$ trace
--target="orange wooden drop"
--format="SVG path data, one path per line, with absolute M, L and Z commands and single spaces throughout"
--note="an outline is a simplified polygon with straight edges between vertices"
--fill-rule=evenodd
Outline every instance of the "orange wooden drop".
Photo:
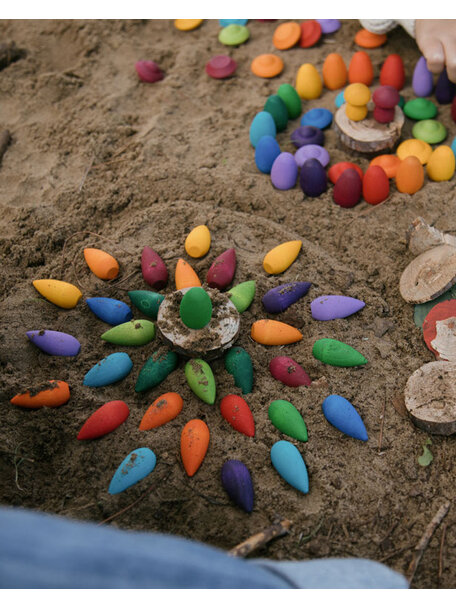
M 143 417 L 139 426 L 139 430 L 147 430 L 158 427 L 174 419 L 181 412 L 183 405 L 182 397 L 178 393 L 172 392 L 168 392 L 158 397 L 147 410 Z
M 386 34 L 378 34 L 370 32 L 366 29 L 362 29 L 357 32 L 354 39 L 355 43 L 364 48 L 376 48 L 382 46 L 386 42 L 387 38 Z
M 374 75 L 372 62 L 368 54 L 364 51 L 358 51 L 353 55 L 348 68 L 348 79 L 350 83 L 362 83 L 369 87 L 372 83 Z
M 191 419 L 185 426 L 182 431 L 181 438 L 181 456 L 184 467 L 188 476 L 193 476 L 201 465 L 205 457 L 208 448 L 210 435 L 209 430 L 205 422 L 199 419 Z
M 176 289 L 178 290 L 191 287 L 201 287 L 201 282 L 193 268 L 184 259 L 179 259 L 176 266 L 175 275 L 175 279 Z
M 414 156 L 410 156 L 402 160 L 398 168 L 396 175 L 396 186 L 398 190 L 403 193 L 413 194 L 419 190 L 420 190 L 424 182 L 424 170 L 422 165 L 418 158 Z
M 378 166 L 382 167 L 389 179 L 390 178 L 395 178 L 396 174 L 401 161 L 396 155 L 390 154 L 386 154 L 375 157 L 371 162 L 369 166 Z
M 357 165 L 353 163 L 346 161 L 342 161 L 331 166 L 328 172 L 328 177 L 333 184 L 335 184 L 337 180 L 342 174 L 346 169 L 355 169 L 359 175 L 362 181 L 363 177 L 363 172 L 361 168 Z
M 70 392 L 69 385 L 65 382 L 52 380 L 47 383 L 49 387 L 42 390 L 35 394 L 31 394 L 30 390 L 24 393 L 17 395 L 10 400 L 12 404 L 26 408 L 55 407 L 63 405 L 70 399 Z
M 301 332 L 295 327 L 279 321 L 268 319 L 262 319 L 253 323 L 251 329 L 251 336 L 256 342 L 267 345 L 280 345 L 293 343 L 301 340 L 303 336 Z
M 363 197 L 366 202 L 370 204 L 375 205 L 380 203 L 387 199 L 390 189 L 388 177 L 382 167 L 378 166 L 369 166 L 364 175 L 363 182 Z
M 119 272 L 119 265 L 114 257 L 102 250 L 94 248 L 84 248 L 84 255 L 86 262 L 90 269 L 98 278 L 107 280 L 116 278 Z
M 326 88 L 332 90 L 336 90 L 344 87 L 347 81 L 347 68 L 341 55 L 337 53 L 330 53 L 325 60 L 322 69 L 323 80 Z

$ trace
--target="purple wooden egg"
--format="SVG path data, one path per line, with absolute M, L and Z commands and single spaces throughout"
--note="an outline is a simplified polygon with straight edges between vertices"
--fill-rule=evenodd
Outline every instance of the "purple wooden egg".
M 66 333 L 50 330 L 38 330 L 34 331 L 27 331 L 26 334 L 29 340 L 44 352 L 50 355 L 69 356 L 74 356 L 78 354 L 81 346 L 79 341 L 74 337 Z
M 217 257 L 212 264 L 208 271 L 206 279 L 209 286 L 214 288 L 221 289 L 225 288 L 232 282 L 236 267 L 236 256 L 234 248 L 230 248 Z
M 291 153 L 283 152 L 275 159 L 271 169 L 271 181 L 275 188 L 282 190 L 287 190 L 293 188 L 296 183 L 298 175 L 298 167 L 294 157 Z
M 393 87 L 388 85 L 384 85 L 375 90 L 372 97 L 373 103 L 382 108 L 390 109 L 395 107 L 399 103 L 400 97 L 399 93 L 397 89 Z
M 164 75 L 158 64 L 152 61 L 141 60 L 135 63 L 135 68 L 140 79 L 144 82 L 152 83 L 163 79 Z
M 245 464 L 238 460 L 228 460 L 223 464 L 221 472 L 221 480 L 224 488 L 233 502 L 242 509 L 248 513 L 253 510 L 254 494 L 251 476 L 248 469 Z
M 314 126 L 306 125 L 307 126 L 302 126 L 295 130 L 291 135 L 291 140 L 295 147 L 299 148 L 305 145 L 309 145 L 311 144 L 323 146 L 325 137 L 322 130 Z
M 166 284 L 168 280 L 168 271 L 161 257 L 151 248 L 146 245 L 143 249 L 141 259 L 141 267 L 144 280 L 151 286 L 157 290 L 163 288 Z
M 451 82 L 448 77 L 447 72 L 445 67 L 444 69 L 440 74 L 437 81 L 435 91 L 435 96 L 437 100 L 440 104 L 447 104 L 451 103 L 455 95 L 456 91 L 456 87 L 455 83 Z
M 424 56 L 421 56 L 415 66 L 413 74 L 412 83 L 413 91 L 417 97 L 425 97 L 430 96 L 434 88 L 433 79 L 433 75 L 428 68 L 426 60 Z
M 309 144 L 301 147 L 297 150 L 294 156 L 299 168 L 302 167 L 306 160 L 313 158 L 317 159 L 323 167 L 327 166 L 330 160 L 329 154 L 327 150 L 321 146 L 313 144 Z
M 336 295 L 325 295 L 314 299 L 311 303 L 311 312 L 314 319 L 322 321 L 330 320 L 347 317 L 355 313 L 364 308 L 365 304 L 363 301 L 346 296 Z
M 311 158 L 305 161 L 301 169 L 300 178 L 300 185 L 304 193 L 308 196 L 313 197 L 317 197 L 327 190 L 327 178 L 325 169 L 316 158 Z
M 308 386 L 311 384 L 311 379 L 302 367 L 295 361 L 292 358 L 284 356 L 278 356 L 271 360 L 269 367 L 270 372 L 273 377 L 286 385 L 291 387 Z
M 270 290 L 263 296 L 262 301 L 265 310 L 270 313 L 279 313 L 284 311 L 291 305 L 297 301 L 307 293 L 312 284 L 309 282 L 293 282 L 280 285 Z

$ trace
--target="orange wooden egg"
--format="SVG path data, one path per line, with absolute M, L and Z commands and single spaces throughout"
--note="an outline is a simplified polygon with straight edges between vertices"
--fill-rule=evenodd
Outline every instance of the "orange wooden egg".
M 270 345 L 280 345 L 293 343 L 301 340 L 303 336 L 301 332 L 296 328 L 288 324 L 279 321 L 268 319 L 262 319 L 253 323 L 251 329 L 251 335 L 252 339 L 261 344 Z
M 388 177 L 382 167 L 373 165 L 375 166 L 369 166 L 364 175 L 363 184 L 363 197 L 366 202 L 373 205 L 378 204 L 387 199 L 390 189 Z
M 357 32 L 354 39 L 355 43 L 364 48 L 376 48 L 382 46 L 386 42 L 387 38 L 386 34 L 378 34 L 370 32 L 366 29 L 362 29 Z
M 369 166 L 378 166 L 382 167 L 389 179 L 390 178 L 394 178 L 396 175 L 398 167 L 401 161 L 396 155 L 390 154 L 386 154 L 375 157 L 371 162 Z
M 344 87 L 347 81 L 347 68 L 343 59 L 339 53 L 330 53 L 326 58 L 323 65 L 322 70 L 323 79 L 325 87 L 331 90 L 339 89 Z
M 184 427 L 181 434 L 181 456 L 184 468 L 188 476 L 193 476 L 202 464 L 208 449 L 210 435 L 208 427 L 205 422 L 199 419 L 192 419 Z
M 372 62 L 368 54 L 364 51 L 358 51 L 353 55 L 348 68 L 348 79 L 350 83 L 362 83 L 368 86 L 372 85 L 374 74 Z
M 70 392 L 69 385 L 65 382 L 52 380 L 44 384 L 48 385 L 48 389 L 46 386 L 37 392 L 33 390 L 29 390 L 24 393 L 17 395 L 11 399 L 11 403 L 17 406 L 26 408 L 57 407 L 63 405 L 70 399 Z
M 362 181 L 363 178 L 363 172 L 361 168 L 357 165 L 353 163 L 346 161 L 342 161 L 331 166 L 328 172 L 328 177 L 334 185 L 338 179 L 346 169 L 355 169 L 358 173 Z
M 424 182 L 424 169 L 419 159 L 414 156 L 409 156 L 400 162 L 396 175 L 396 186 L 398 190 L 403 193 L 413 194 L 419 190 L 420 190 Z
M 161 426 L 177 417 L 177 415 L 181 412 L 183 405 L 182 397 L 178 393 L 172 392 L 168 392 L 158 397 L 147 410 L 143 417 L 139 426 L 139 430 L 147 430 Z
M 114 257 L 102 250 L 94 248 L 84 248 L 84 257 L 90 269 L 98 278 L 107 280 L 116 278 L 119 272 L 119 265 Z
M 196 273 L 189 263 L 182 259 L 179 259 L 176 266 L 175 273 L 175 279 L 176 289 L 178 290 L 191 287 L 201 287 L 201 282 Z
M 402 58 L 397 54 L 391 54 L 386 59 L 381 68 L 379 78 L 380 84 L 385 86 L 387 85 L 393 87 L 399 91 L 403 88 L 405 81 L 405 71 Z

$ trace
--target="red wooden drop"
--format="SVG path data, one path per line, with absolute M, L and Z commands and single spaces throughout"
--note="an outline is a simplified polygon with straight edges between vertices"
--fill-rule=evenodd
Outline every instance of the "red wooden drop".
M 119 400 L 107 402 L 90 416 L 84 424 L 78 434 L 77 439 L 82 440 L 94 439 L 110 433 L 123 423 L 129 415 L 129 409 L 126 403 Z
M 251 437 L 255 436 L 255 425 L 252 413 L 247 403 L 242 397 L 232 394 L 231 394 L 224 397 L 221 402 L 220 405 L 221 414 L 233 428 L 239 432 Z
M 151 286 L 157 290 L 163 288 L 166 284 L 168 280 L 168 271 L 162 259 L 156 251 L 146 245 L 143 249 L 141 259 L 141 267 L 144 280 Z
M 335 184 L 333 192 L 333 198 L 336 203 L 342 207 L 347 208 L 354 207 L 360 200 L 362 192 L 362 181 L 358 173 L 355 169 L 349 168 L 344 171 Z
M 331 166 L 328 172 L 328 177 L 333 184 L 335 184 L 344 171 L 349 168 L 354 169 L 357 171 L 362 181 L 363 178 L 363 172 L 361 168 L 357 165 L 353 163 L 345 161 L 342 161 Z
M 271 360 L 269 365 L 269 369 L 272 376 L 284 384 L 291 387 L 308 386 L 311 384 L 311 379 L 302 367 L 295 361 L 292 358 L 284 356 L 278 356 Z
M 225 288 L 232 282 L 236 267 L 236 256 L 234 248 L 232 248 L 227 250 L 215 259 L 215 260 L 209 269 L 207 275 L 206 280 L 209 286 L 214 288 L 221 289 Z
M 388 85 L 393 87 L 399 91 L 403 88 L 405 81 L 405 71 L 403 62 L 401 57 L 396 54 L 391 54 L 386 59 L 380 71 L 380 85 Z
M 382 167 L 374 165 L 372 165 L 366 170 L 362 184 L 363 197 L 366 202 L 373 205 L 378 204 L 383 201 L 388 197 L 390 188 L 389 183 L 389 179 Z

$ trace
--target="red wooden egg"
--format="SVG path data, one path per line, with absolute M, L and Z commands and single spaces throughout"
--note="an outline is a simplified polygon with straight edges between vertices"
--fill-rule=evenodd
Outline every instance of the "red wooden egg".
M 221 414 L 233 428 L 239 432 L 251 437 L 255 436 L 255 425 L 252 413 L 246 401 L 241 397 L 233 394 L 229 394 L 222 399 L 220 406 Z
M 311 384 L 311 379 L 302 367 L 295 361 L 292 358 L 284 356 L 278 356 L 271 360 L 269 367 L 270 372 L 273 377 L 289 387 L 308 386 Z
M 328 177 L 334 185 L 338 179 L 346 169 L 355 169 L 358 173 L 362 181 L 363 178 L 363 172 L 361 168 L 357 165 L 353 163 L 345 161 L 342 161 L 331 166 L 328 172 Z
M 106 403 L 93 413 L 84 424 L 78 434 L 77 439 L 82 440 L 94 439 L 110 433 L 123 423 L 129 415 L 129 409 L 126 403 L 119 400 L 114 400 Z
M 399 91 L 403 88 L 405 81 L 405 71 L 403 62 L 401 57 L 396 54 L 391 54 L 386 59 L 380 71 L 380 85 L 388 85 L 393 87 Z
M 336 203 L 342 207 L 347 208 L 354 207 L 360 200 L 362 192 L 362 181 L 358 173 L 355 169 L 349 168 L 344 171 L 335 184 L 333 192 L 333 198 Z
M 227 287 L 232 281 L 234 276 L 236 265 L 236 256 L 234 248 L 232 248 L 227 250 L 215 259 L 208 271 L 206 279 L 209 287 L 220 289 Z
M 423 337 L 426 344 L 430 351 L 433 352 L 437 359 L 446 360 L 454 362 L 456 358 L 456 299 L 451 299 L 436 304 L 429 312 L 425 318 L 423 324 Z
M 382 124 L 388 123 L 394 120 L 395 110 L 391 108 L 383 108 L 379 106 L 375 106 L 373 112 L 373 116 L 376 121 Z
M 375 205 L 385 200 L 389 194 L 389 179 L 383 168 L 379 166 L 373 165 L 369 166 L 364 175 L 362 186 L 363 197 L 366 202 L 370 204 Z

